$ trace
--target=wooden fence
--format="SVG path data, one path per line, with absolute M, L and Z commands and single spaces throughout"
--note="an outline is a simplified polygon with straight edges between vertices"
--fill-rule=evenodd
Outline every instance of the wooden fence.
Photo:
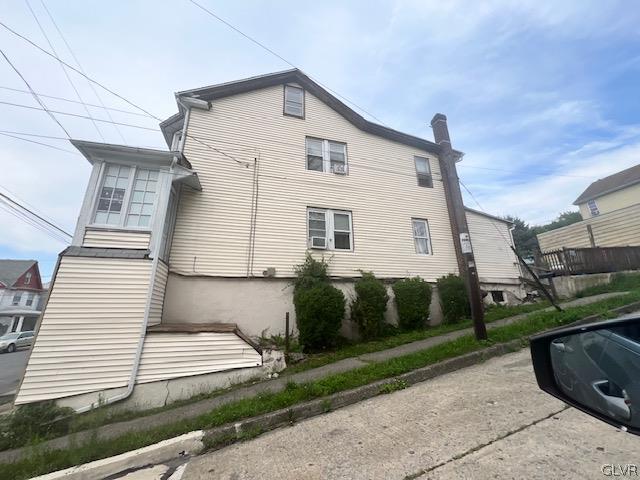
M 640 247 L 596 247 L 594 248 L 565 248 L 540 254 L 536 259 L 536 266 L 545 270 L 552 276 L 615 272 L 629 270 L 640 270 Z

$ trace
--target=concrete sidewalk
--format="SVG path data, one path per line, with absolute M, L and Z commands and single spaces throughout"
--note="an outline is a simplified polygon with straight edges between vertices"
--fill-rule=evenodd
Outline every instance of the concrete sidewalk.
M 71 435 L 50 440 L 40 445 L 44 448 L 55 449 L 65 448 L 72 442 L 80 444 L 93 438 L 107 439 L 116 437 L 131 431 L 146 430 L 185 419 L 189 419 L 208 412 L 224 404 L 250 397 L 266 392 L 278 392 L 284 389 L 288 382 L 302 383 L 322 378 L 329 375 L 348 371 L 364 366 L 371 362 L 383 361 L 427 349 L 469 334 L 473 332 L 473 328 L 466 328 L 441 335 L 403 345 L 390 349 L 345 359 L 317 368 L 257 383 L 249 386 L 239 387 L 218 396 L 162 412 L 122 422 L 105 425 L 94 430 L 75 433 Z M 572 307 L 589 304 L 624 294 L 626 292 L 614 292 L 587 297 L 560 304 L 564 307 Z M 527 317 L 532 312 L 498 320 L 487 325 L 487 329 L 492 329 L 519 321 Z M 19 450 L 0 452 L 0 462 L 11 462 L 22 456 Z M 537 311 L 551 311 L 552 307 Z

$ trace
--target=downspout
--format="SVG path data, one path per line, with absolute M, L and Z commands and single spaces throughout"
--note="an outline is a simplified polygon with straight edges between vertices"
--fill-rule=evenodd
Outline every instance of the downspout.
M 131 372 L 126 389 L 123 393 L 114 396 L 100 401 L 97 406 L 102 406 L 111 404 L 128 398 L 132 393 L 134 389 L 138 372 L 146 336 L 151 305 L 154 284 L 156 279 L 158 262 L 160 261 L 160 251 L 161 241 L 157 241 L 154 248 L 149 285 L 145 310 L 137 347 Z M 167 193 L 162 210 L 162 220 L 159 227 L 152 234 L 160 235 L 160 240 L 166 219 L 173 176 L 178 159 L 174 156 L 168 172 L 169 177 Z M 185 121 L 183 129 L 183 134 L 179 146 L 179 151 L 182 152 L 186 135 L 186 128 L 189 117 L 190 109 L 187 109 L 185 116 Z M 84 413 L 97 407 L 93 402 L 90 405 L 76 409 L 76 413 Z

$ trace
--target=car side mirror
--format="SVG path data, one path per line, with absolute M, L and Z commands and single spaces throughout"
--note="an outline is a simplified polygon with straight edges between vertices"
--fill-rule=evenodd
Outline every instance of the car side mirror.
M 590 415 L 636 435 L 640 435 L 640 317 L 627 318 L 555 330 L 532 337 L 530 342 L 532 359 L 538 385 L 544 391 Z

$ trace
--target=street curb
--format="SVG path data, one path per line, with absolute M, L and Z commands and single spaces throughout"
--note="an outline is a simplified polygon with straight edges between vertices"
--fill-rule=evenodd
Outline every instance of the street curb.
M 205 448 L 202 440 L 204 432 L 200 430 L 189 433 L 151 445 L 115 456 L 43 475 L 31 478 L 34 480 L 100 480 L 111 475 L 127 470 L 133 471 L 147 466 L 161 463 L 173 459 L 198 454 Z

